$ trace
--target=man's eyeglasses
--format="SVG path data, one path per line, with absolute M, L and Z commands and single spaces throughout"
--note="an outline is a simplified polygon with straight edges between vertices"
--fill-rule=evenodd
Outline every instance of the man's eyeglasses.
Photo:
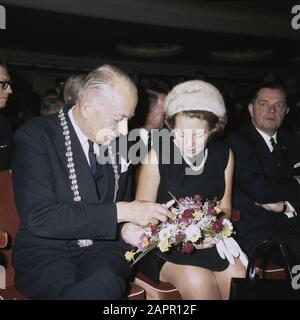
M 12 86 L 12 81 L 11 80 L 5 81 L 7 80 L 0 80 L 0 84 L 2 85 L 2 89 L 5 90 L 9 87 L 7 86 Z

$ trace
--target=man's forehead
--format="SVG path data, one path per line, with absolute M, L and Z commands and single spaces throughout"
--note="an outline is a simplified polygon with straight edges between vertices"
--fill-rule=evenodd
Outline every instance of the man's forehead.
M 257 95 L 257 100 L 271 100 L 275 99 L 283 101 L 287 100 L 286 99 L 285 93 L 281 90 L 280 89 L 262 88 L 264 89 L 260 89 Z
M 8 71 L 2 66 L 0 66 L 0 77 L 3 78 L 10 79 L 10 77 Z
M 106 90 L 101 90 L 97 93 L 99 93 L 99 98 L 111 103 L 114 105 L 120 102 L 121 101 L 121 97 L 119 93 L 115 91 L 112 87 L 108 86 L 106 86 L 108 87 L 104 89 Z
M 87 90 L 86 95 L 86 102 L 97 106 L 101 106 L 106 108 L 110 110 L 113 115 L 121 115 L 129 117 L 133 115 L 135 104 L 136 106 L 135 96 L 123 94 L 114 88 L 108 86 L 103 90 Z M 126 109 L 130 108 L 130 110 Z

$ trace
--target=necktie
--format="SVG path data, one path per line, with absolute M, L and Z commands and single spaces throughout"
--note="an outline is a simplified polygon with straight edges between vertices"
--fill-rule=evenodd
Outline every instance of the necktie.
M 279 145 L 275 141 L 273 137 L 270 140 L 270 142 L 273 148 L 272 154 L 273 154 L 275 161 L 277 166 L 280 167 L 281 159 L 281 149 Z
M 102 197 L 100 196 L 103 192 L 103 190 L 101 190 L 101 185 L 103 189 L 103 179 L 102 181 L 103 175 L 102 167 L 97 161 L 96 156 L 94 152 L 94 144 L 92 141 L 88 140 L 89 144 L 89 149 L 88 153 L 90 164 L 91 171 L 96 187 L 98 195 L 99 200 Z
M 151 149 L 152 145 L 152 138 L 151 129 L 148 133 L 148 138 L 147 151 L 149 151 Z
M 94 178 L 94 180 L 97 174 L 97 171 L 98 163 L 96 159 L 96 156 L 94 152 L 94 143 L 92 141 L 88 140 L 89 145 L 89 149 L 88 153 L 90 164 L 91 171 Z

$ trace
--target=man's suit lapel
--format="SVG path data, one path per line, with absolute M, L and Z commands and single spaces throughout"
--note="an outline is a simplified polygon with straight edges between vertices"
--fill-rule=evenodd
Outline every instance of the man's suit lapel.
M 281 149 L 281 160 L 282 158 L 281 165 L 281 171 L 282 175 L 286 176 L 286 174 L 291 174 L 293 173 L 289 173 L 289 160 L 290 162 L 289 155 L 289 148 L 288 144 L 284 141 L 284 138 L 280 131 L 280 129 L 277 134 L 277 141 Z
M 94 180 L 92 176 L 90 168 L 87 161 L 82 147 L 73 127 L 69 118 L 68 113 L 66 109 L 64 109 L 65 116 L 68 126 L 70 133 L 71 145 L 76 173 L 79 190 L 82 200 L 90 202 L 98 201 L 98 196 Z M 67 166 L 66 148 L 65 143 L 65 138 L 63 134 L 63 130 L 60 125 L 60 121 L 57 117 L 58 130 L 57 134 L 54 138 L 54 144 L 57 150 L 57 153 L 67 172 L 67 176 L 69 176 L 69 169 Z

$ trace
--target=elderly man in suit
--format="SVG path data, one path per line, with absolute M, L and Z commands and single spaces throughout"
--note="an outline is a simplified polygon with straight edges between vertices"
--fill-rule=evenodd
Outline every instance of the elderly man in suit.
M 118 156 L 111 148 L 112 143 L 122 134 L 126 134 L 126 122 L 133 115 L 137 101 L 137 90 L 129 77 L 116 67 L 105 65 L 93 71 L 87 76 L 80 90 L 76 105 L 71 109 L 64 108 L 53 116 L 31 119 L 16 132 L 16 157 L 13 167 L 13 177 L 15 200 L 21 223 L 14 250 L 14 265 L 16 272 L 16 287 L 26 296 L 37 299 L 123 299 L 130 274 L 130 268 L 124 257 L 124 253 L 130 248 L 128 243 L 135 244 L 139 241 L 136 233 L 131 232 L 135 225 L 145 226 L 172 217 L 171 212 L 159 204 L 131 201 L 130 188 L 130 170 L 119 161 Z M 111 161 L 104 162 L 98 150 L 106 146 L 103 154 Z M 132 221 L 120 231 L 120 224 Z M 118 237 L 121 232 L 125 242 Z
M 13 135 L 11 125 L 7 118 L 0 114 L 0 171 L 10 168 L 11 157 L 13 145 Z M 7 101 L 9 97 L 12 93 L 12 83 L 7 68 L 6 64 L 5 64 L 0 57 L 0 109 L 5 108 Z
M 300 224 L 299 220 L 300 212 L 300 147 L 297 139 L 292 136 L 281 128 L 282 123 L 289 110 L 287 105 L 285 89 L 280 84 L 268 83 L 257 87 L 250 102 L 248 107 L 252 123 L 229 136 L 228 142 L 235 155 L 235 174 L 233 198 L 233 204 L 240 212 L 240 220 L 236 225 L 240 245 L 250 255 L 260 240 L 278 239 L 285 243 L 292 263 L 300 263 Z M 270 256 L 275 262 L 280 263 L 277 252 L 268 249 Z

